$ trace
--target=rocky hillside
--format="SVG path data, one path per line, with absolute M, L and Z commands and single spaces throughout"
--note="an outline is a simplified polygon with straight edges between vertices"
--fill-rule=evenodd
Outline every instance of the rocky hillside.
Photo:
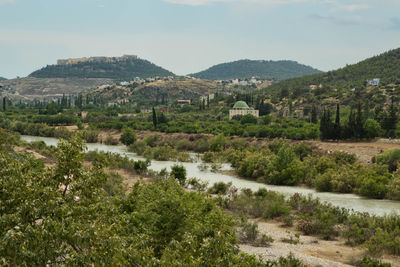
M 277 61 L 255 60 L 241 60 L 233 62 L 220 64 L 198 73 L 192 74 L 190 76 L 203 79 L 216 80 L 228 80 L 237 78 L 244 79 L 253 77 L 257 77 L 262 79 L 281 80 L 313 74 L 322 72 L 321 71 L 305 65 L 300 64 L 294 61 Z
M 95 98 L 110 102 L 117 101 L 123 101 L 127 99 L 143 104 L 153 103 L 156 102 L 161 104 L 172 103 L 179 99 L 198 99 L 199 97 L 226 90 L 221 88 L 223 87 L 215 82 L 196 79 L 179 78 L 179 79 L 166 80 L 161 79 L 153 82 L 147 82 L 143 84 L 137 84 L 133 83 L 125 86 L 120 85 L 102 86 L 93 90 L 88 93 L 91 98 Z
M 72 78 L 42 78 L 26 77 L 28 78 L 9 79 L 11 80 L 2 81 L 3 88 L 1 93 L 13 99 L 29 99 L 31 100 L 36 98 L 40 99 L 45 98 L 50 98 L 62 96 L 64 94 L 75 94 L 87 91 L 90 89 L 106 84 L 113 84 L 113 80 L 109 79 L 94 79 Z

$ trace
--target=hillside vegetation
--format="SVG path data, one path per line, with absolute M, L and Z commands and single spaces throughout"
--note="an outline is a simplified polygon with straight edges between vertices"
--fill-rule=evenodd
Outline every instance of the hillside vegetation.
M 398 48 L 370 58 L 353 65 L 349 65 L 343 68 L 334 71 L 298 78 L 283 81 L 272 86 L 268 89 L 290 89 L 295 90 L 308 89 L 310 85 L 318 85 L 322 84 L 325 87 L 338 88 L 361 87 L 365 87 L 367 80 L 371 80 L 375 78 L 380 78 L 382 86 L 383 85 L 394 83 L 400 84 L 400 79 L 399 75 L 400 71 L 400 48 Z
M 106 78 L 118 80 L 130 80 L 136 77 L 147 78 L 157 76 L 173 76 L 173 73 L 158 66 L 146 60 L 138 58 L 133 59 L 131 58 L 127 58 L 123 60 L 119 60 L 115 62 L 111 61 L 93 62 L 94 61 L 78 62 L 74 64 L 69 64 L 49 65 L 30 74 L 29 77 L 44 78 Z
M 106 87 L 97 88 L 88 93 L 89 98 L 95 98 L 107 101 L 115 101 L 127 99 L 140 104 L 151 106 L 157 103 L 161 104 L 174 103 L 179 99 L 197 99 L 202 96 L 220 92 L 222 89 L 221 85 L 217 84 L 216 82 L 197 79 L 193 79 L 179 78 L 181 79 L 167 80 L 159 80 L 142 84 L 138 84 L 134 83 L 127 86 L 114 85 Z
M 11 80 L 1 81 L 4 86 L 4 91 L 10 99 L 26 99 L 31 100 L 37 98 L 49 98 L 62 96 L 64 94 L 75 94 L 86 91 L 92 88 L 106 84 L 112 84 L 114 80 L 99 78 L 95 79 L 75 78 L 43 78 L 25 77 L 27 78 L 9 79 Z
M 202 79 L 219 80 L 226 80 L 238 78 L 247 78 L 256 77 L 266 79 L 282 80 L 311 74 L 320 73 L 320 71 L 308 66 L 300 64 L 294 61 L 276 61 L 254 60 L 240 60 L 233 62 L 220 64 L 198 73 L 192 74 L 191 76 Z

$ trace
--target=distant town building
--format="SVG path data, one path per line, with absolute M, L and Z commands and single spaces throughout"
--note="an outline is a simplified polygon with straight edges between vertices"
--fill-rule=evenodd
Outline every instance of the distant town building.
M 249 107 L 246 102 L 242 101 L 237 101 L 229 112 L 229 119 L 231 119 L 235 116 L 243 116 L 249 114 L 250 114 L 258 118 L 259 116 L 259 110 L 254 110 L 254 109 Z
M 372 80 L 368 80 L 367 82 L 367 86 L 379 86 L 380 82 L 380 79 L 378 78 L 376 78 Z
M 141 109 L 141 113 L 152 113 L 152 109 Z
M 177 100 L 177 103 L 182 105 L 189 104 L 190 105 L 191 104 L 191 100 Z
M 208 95 L 204 96 L 202 96 L 200 97 L 200 101 L 204 101 L 203 100 L 205 101 L 210 100 L 210 101 L 215 99 L 215 94 L 209 94 L 211 95 L 206 96 Z

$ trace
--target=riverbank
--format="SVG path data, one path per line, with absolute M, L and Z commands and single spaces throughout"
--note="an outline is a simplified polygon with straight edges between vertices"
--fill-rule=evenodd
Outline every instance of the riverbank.
M 367 212 L 381 216 L 393 213 L 399 214 L 400 210 L 400 201 L 368 199 L 352 194 L 344 194 L 321 192 L 316 192 L 315 190 L 296 186 L 276 186 L 263 184 L 252 181 L 241 179 L 235 176 L 226 174 L 216 173 L 209 170 L 200 170 L 198 167 L 200 163 L 180 163 L 186 168 L 188 177 L 194 177 L 198 178 L 203 182 L 207 182 L 211 185 L 218 182 L 228 183 L 231 182 L 233 186 L 240 190 L 248 188 L 254 191 L 263 188 L 281 193 L 288 197 L 296 193 L 304 195 L 310 195 L 314 198 L 318 198 L 323 202 L 331 203 L 332 205 L 360 212 Z M 87 145 L 89 151 L 101 151 L 115 153 L 122 155 L 134 160 L 146 160 L 142 157 L 138 156 L 133 153 L 127 152 L 125 146 L 110 146 L 96 143 Z M 152 160 L 149 169 L 159 172 L 163 169 L 168 169 L 178 162 L 166 161 L 156 161 Z M 42 141 L 49 145 L 57 145 L 57 139 L 53 138 L 25 136 L 22 136 L 21 139 L 28 142 L 37 141 Z M 224 171 L 233 169 L 227 164 L 223 164 L 221 170 Z
M 346 141 L 330 142 L 315 140 L 308 140 L 302 141 L 311 145 L 322 151 L 328 152 L 341 151 L 356 155 L 359 162 L 364 164 L 368 164 L 372 163 L 372 158 L 388 150 L 400 148 L 400 139 L 395 139 L 378 138 L 368 141 L 363 140 L 361 141 Z M 149 136 L 155 135 L 159 136 L 162 140 L 188 140 L 194 137 L 197 139 L 204 137 L 210 138 L 214 136 L 210 134 L 196 134 L 174 133 L 170 133 L 147 131 L 135 131 L 138 140 L 142 140 Z M 119 140 L 122 131 L 114 130 L 103 130 L 99 132 L 98 143 L 106 143 L 107 137 L 111 136 L 115 140 Z M 263 138 L 262 139 L 253 137 L 249 138 L 237 137 L 230 137 L 230 139 L 237 139 L 237 138 L 245 140 L 250 145 L 262 146 L 272 141 L 271 140 Z M 71 131 L 76 131 L 78 127 L 74 126 L 67 128 Z M 287 140 L 293 144 L 299 143 L 301 141 L 289 140 Z

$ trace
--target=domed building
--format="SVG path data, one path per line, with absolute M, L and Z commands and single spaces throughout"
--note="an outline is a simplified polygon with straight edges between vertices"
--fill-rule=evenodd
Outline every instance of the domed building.
M 258 118 L 259 116 L 259 110 L 254 110 L 254 109 L 249 107 L 246 102 L 242 101 L 237 101 L 229 112 L 229 119 L 231 119 L 235 116 L 243 116 L 249 114 L 253 115 L 253 116 Z

